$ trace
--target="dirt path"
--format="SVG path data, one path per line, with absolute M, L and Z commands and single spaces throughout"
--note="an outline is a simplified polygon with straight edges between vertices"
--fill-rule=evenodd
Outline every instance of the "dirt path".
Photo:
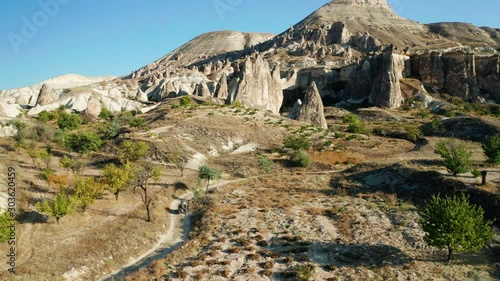
M 125 265 L 111 273 L 99 279 L 99 281 L 112 281 L 123 280 L 126 276 L 143 268 L 145 268 L 154 262 L 164 257 L 182 245 L 186 239 L 188 234 L 191 229 L 190 221 L 188 216 L 180 215 L 177 210 L 180 200 L 191 200 L 194 194 L 191 191 L 172 201 L 169 207 L 170 219 L 170 225 L 167 231 L 153 247 L 143 254 L 135 258 Z M 212 190 L 224 186 L 228 184 L 235 183 L 258 177 L 255 177 L 232 180 L 226 180 L 210 185 L 209 189 Z

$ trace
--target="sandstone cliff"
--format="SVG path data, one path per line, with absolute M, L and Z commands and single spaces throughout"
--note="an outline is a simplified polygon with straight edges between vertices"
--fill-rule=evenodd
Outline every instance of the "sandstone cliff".
M 248 106 L 261 109 L 268 110 L 276 114 L 278 114 L 282 104 L 283 96 L 280 80 L 280 72 L 279 67 L 275 67 L 271 72 L 269 65 L 260 54 L 254 56 L 250 56 L 236 66 L 240 70 L 236 73 L 229 86 L 229 94 L 226 102 L 230 104 L 239 101 Z

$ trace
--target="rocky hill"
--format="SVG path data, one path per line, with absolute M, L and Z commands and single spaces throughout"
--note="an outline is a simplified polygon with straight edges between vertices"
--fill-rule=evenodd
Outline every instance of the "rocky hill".
M 420 101 L 425 105 L 438 109 L 441 95 L 455 96 L 468 102 L 485 103 L 500 103 L 500 29 L 475 26 L 463 23 L 440 23 L 425 25 L 402 17 L 396 14 L 386 0 L 332 0 L 289 29 L 276 36 L 266 33 L 246 33 L 231 31 L 212 32 L 201 35 L 156 61 L 122 78 L 75 88 L 71 84 L 52 94 L 45 94 L 42 104 L 38 104 L 41 84 L 27 94 L 23 88 L 0 93 L 9 102 L 0 106 L 2 115 L 14 116 L 12 107 L 29 109 L 28 114 L 35 115 L 44 110 L 52 110 L 62 105 L 73 111 L 85 111 L 95 115 L 103 106 L 115 111 L 125 109 L 137 109 L 183 95 L 213 96 L 223 100 L 229 104 L 238 101 L 253 107 L 270 111 L 276 114 L 289 110 L 299 99 L 303 99 L 307 90 L 314 81 L 325 106 L 360 106 L 373 105 L 379 107 L 396 108 L 402 106 L 408 99 Z

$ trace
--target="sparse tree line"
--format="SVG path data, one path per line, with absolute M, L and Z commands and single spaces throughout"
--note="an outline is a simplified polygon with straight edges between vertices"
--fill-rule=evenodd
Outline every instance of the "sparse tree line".
M 42 112 L 38 117 L 40 122 L 32 127 L 21 121 L 13 122 L 18 131 L 14 138 L 17 148 L 24 148 L 31 159 L 33 166 L 43 165 L 41 176 L 51 188 L 55 188 L 59 190 L 52 198 L 43 200 L 36 205 L 37 211 L 55 219 L 59 223 L 60 219 L 80 209 L 84 212 L 107 191 L 118 201 L 121 193 L 138 190 L 146 215 L 146 221 L 153 222 L 151 213 L 155 198 L 151 189 L 152 184 L 160 180 L 162 169 L 146 159 L 150 147 L 144 142 L 123 141 L 119 147 L 118 161 L 104 166 L 100 177 L 83 176 L 82 172 L 87 164 L 86 155 L 99 150 L 103 144 L 118 137 L 124 130 L 123 125 L 128 122 L 129 127 L 146 128 L 146 122 L 141 118 L 136 118 L 134 113 L 125 112 L 115 115 L 104 108 L 99 117 L 107 121 L 99 125 L 98 133 L 86 130 L 75 132 L 83 124 L 87 122 L 81 115 L 65 113 L 62 109 L 54 113 Z M 470 204 L 467 197 L 446 197 L 434 196 L 427 206 L 419 209 L 422 227 L 426 233 L 424 240 L 431 246 L 448 249 L 448 261 L 456 251 L 476 250 L 482 248 L 492 237 L 491 227 L 492 221 L 485 221 L 484 212 L 481 208 Z M 472 154 L 464 144 L 456 141 L 441 142 L 437 144 L 435 151 L 444 159 L 443 164 L 450 172 L 456 175 L 470 171 Z M 283 143 L 284 151 L 295 166 L 308 167 L 313 163 L 309 151 L 312 145 L 306 134 L 302 134 L 288 136 Z M 490 165 L 500 165 L 500 135 L 494 135 L 483 139 L 482 149 Z M 198 169 L 198 182 L 206 181 L 205 192 L 202 188 L 195 189 L 195 199 L 203 197 L 209 190 L 210 183 L 221 178 L 223 172 L 206 165 Z M 59 166 L 67 170 L 67 174 L 58 174 L 52 169 L 53 151 L 53 143 L 65 148 L 69 151 L 78 153 L 79 157 L 65 154 L 59 159 Z M 348 132 L 355 133 L 370 134 L 371 130 L 355 115 L 349 115 L 344 118 L 344 123 L 348 125 Z M 188 162 L 187 158 L 179 154 L 174 154 L 168 159 L 180 172 L 182 178 Z M 259 154 L 258 161 L 260 168 L 266 173 L 272 173 L 274 162 L 265 155 Z M 442 124 L 435 119 L 423 128 L 430 132 L 442 129 Z M 53 120 L 59 128 L 55 132 L 46 123 Z M 422 135 L 409 131 L 408 135 L 415 140 Z M 45 149 L 37 149 L 36 142 L 45 144 Z M 0 214 L 0 225 L 6 219 Z M 0 242 L 5 234 L 0 230 Z
M 127 112 L 113 113 L 104 108 L 99 116 L 102 122 L 95 122 L 83 114 L 71 114 L 62 106 L 59 110 L 52 112 L 43 111 L 38 115 L 36 124 L 31 124 L 19 120 L 11 122 L 18 131 L 14 137 L 16 149 L 25 151 L 30 158 L 33 166 L 41 170 L 40 176 L 50 188 L 57 191 L 55 195 L 36 204 L 36 208 L 38 212 L 55 219 L 58 224 L 60 219 L 79 210 L 85 212 L 95 201 L 103 196 L 106 191 L 114 195 L 116 202 L 122 192 L 132 191 L 139 194 L 146 214 L 145 220 L 149 222 L 153 221 L 152 212 L 155 199 L 151 184 L 159 182 L 162 172 L 161 167 L 147 160 L 149 146 L 145 142 L 126 140 L 119 145 L 115 163 L 108 164 L 102 167 L 102 176 L 84 176 L 83 172 L 88 163 L 90 154 L 99 151 L 104 145 L 115 141 L 118 136 L 126 131 L 126 125 L 138 129 L 145 129 L 147 125 L 145 120 L 136 116 L 138 112 Z M 220 178 L 222 173 L 208 166 L 202 166 L 197 177 L 200 181 L 206 180 L 207 188 L 211 182 Z M 188 158 L 179 153 L 173 153 L 167 160 L 174 164 L 183 178 Z M 54 146 L 65 149 L 70 153 L 57 151 L 62 157 L 57 158 L 54 154 Z M 55 168 L 55 159 L 59 159 L 58 166 L 65 169 L 67 173 L 58 173 Z

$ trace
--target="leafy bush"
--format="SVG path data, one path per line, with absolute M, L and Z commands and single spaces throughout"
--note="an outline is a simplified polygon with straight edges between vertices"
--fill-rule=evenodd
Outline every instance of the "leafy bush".
M 466 173 L 470 169 L 472 152 L 469 151 L 467 147 L 464 143 L 460 143 L 456 141 L 449 141 L 447 142 L 441 141 L 437 143 L 435 153 L 439 154 L 444 160 L 444 166 L 455 176 L 462 173 Z
M 412 142 L 415 142 L 423 137 L 423 135 L 421 131 L 418 127 L 410 126 L 409 126 L 405 128 L 406 130 L 406 134 L 405 139 Z
M 122 126 L 121 122 L 118 120 L 113 120 L 105 124 L 105 126 L 101 128 L 100 132 L 105 140 L 110 140 L 115 138 L 120 134 Z
M 420 222 L 425 233 L 424 240 L 428 245 L 443 249 L 448 249 L 448 261 L 451 260 L 453 252 L 460 251 L 477 251 L 486 245 L 492 237 L 493 233 L 491 229 L 492 221 L 484 221 L 484 212 L 482 208 L 469 203 L 468 197 L 464 195 L 460 197 L 455 196 L 442 198 L 438 196 L 433 195 L 432 199 L 422 208 L 418 212 L 421 217 Z
M 146 127 L 146 121 L 142 118 L 133 118 L 129 120 L 129 125 L 135 128 L 137 128 L 142 129 Z
M 272 171 L 273 161 L 264 155 L 260 155 L 258 160 L 261 168 L 265 173 L 270 174 Z
M 102 108 L 100 113 L 99 116 L 100 118 L 110 120 L 113 118 L 113 113 L 106 108 Z
M 348 125 L 352 124 L 356 124 L 360 122 L 359 116 L 355 114 L 350 114 L 345 116 L 344 116 L 343 120 L 344 124 L 348 124 Z
M 49 121 L 50 120 L 50 116 L 48 112 L 46 111 L 42 111 L 42 112 L 38 114 L 37 119 L 39 121 L 43 123 L 45 123 Z
M 6 212 L 2 212 L 0 215 L 0 243 L 3 243 L 7 241 L 11 238 L 11 234 L 10 225 L 13 221 L 11 220 L 13 219 L 10 214 L 11 213 Z
M 291 160 L 296 166 L 303 167 L 307 167 L 311 165 L 313 161 L 311 155 L 307 152 L 303 150 L 297 150 L 299 151 L 294 151 L 291 155 Z
M 32 135 L 32 139 L 37 141 L 44 142 L 52 141 L 54 138 L 54 132 L 53 128 L 47 125 L 40 123 L 35 125 L 31 131 Z
M 422 127 L 422 131 L 426 136 L 430 136 L 442 133 L 445 131 L 443 124 L 441 120 L 437 118 L 436 118 L 431 121 L 432 122 L 427 123 Z
M 284 141 L 284 147 L 287 148 L 294 150 L 308 150 L 311 148 L 311 144 L 309 140 L 305 136 L 301 136 L 297 137 L 290 135 Z
M 496 165 L 500 164 L 500 134 L 499 134 L 485 138 L 482 144 L 482 148 L 485 155 L 490 163 Z
M 476 169 L 472 170 L 471 172 L 475 179 L 476 178 L 481 177 L 481 171 L 480 171 Z
M 65 141 L 67 137 L 67 132 L 63 131 L 65 130 L 57 129 L 54 133 L 54 138 L 53 138 L 55 143 L 61 146 L 65 146 Z
M 118 116 L 118 120 L 122 123 L 127 123 L 134 118 L 134 115 L 129 111 L 122 111 Z
M 370 134 L 371 132 L 370 130 L 366 128 L 366 124 L 360 120 L 358 116 L 354 114 L 349 114 L 344 117 L 343 122 L 348 125 L 347 132 L 357 134 Z
M 70 150 L 82 154 L 86 154 L 93 151 L 97 151 L 100 147 L 102 143 L 101 139 L 99 137 L 96 133 L 92 132 L 81 132 L 74 134 L 68 135 L 65 141 L 65 146 Z
M 189 107 L 192 103 L 193 101 L 191 97 L 189 96 L 184 96 L 182 97 L 181 97 L 179 105 L 182 107 Z
M 81 116 L 76 114 L 69 114 L 64 112 L 59 115 L 58 121 L 57 123 L 60 129 L 64 129 L 71 130 L 79 128 L 83 121 Z
M 296 268 L 296 276 L 297 280 L 302 281 L 307 281 L 312 280 L 313 274 L 314 276 L 315 269 L 314 265 L 310 264 L 306 264 L 302 265 L 298 264 Z

